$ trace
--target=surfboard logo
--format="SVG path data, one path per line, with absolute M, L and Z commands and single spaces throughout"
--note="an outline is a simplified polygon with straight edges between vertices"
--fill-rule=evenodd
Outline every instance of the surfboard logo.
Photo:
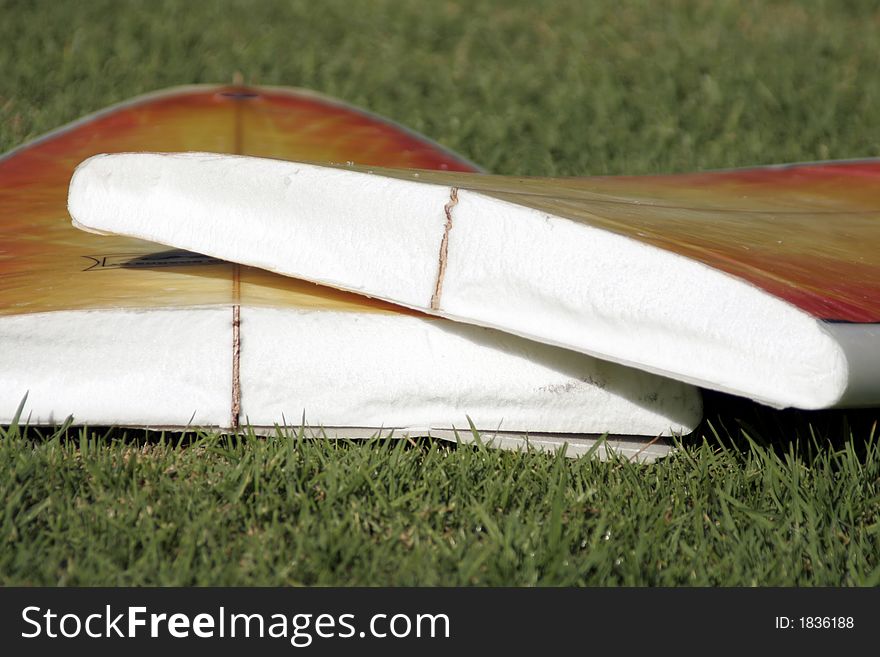
M 216 258 L 180 249 L 173 249 L 147 254 L 134 254 L 130 253 L 81 256 L 91 263 L 81 271 L 91 271 L 111 269 L 153 269 L 157 268 L 220 264 L 222 261 Z

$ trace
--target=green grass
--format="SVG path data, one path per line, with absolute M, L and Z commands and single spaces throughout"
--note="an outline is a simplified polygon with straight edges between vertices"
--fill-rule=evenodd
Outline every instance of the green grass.
M 433 441 L 373 440 L 365 442 L 298 440 L 291 434 L 272 437 L 89 432 L 63 429 L 43 435 L 13 426 L 0 438 L 0 542 L 0 584 L 176 584 L 613 585 L 880 585 L 880 441 L 873 433 L 835 445 L 818 438 L 765 447 L 743 430 L 734 442 L 715 433 L 705 440 L 691 440 L 677 455 L 650 466 L 619 460 L 603 463 L 537 453 L 513 453 Z
M 876 431 L 877 409 L 855 412 L 777 412 L 718 394 L 707 395 L 707 420 L 676 455 L 651 466 L 566 460 L 538 453 L 514 454 L 429 441 L 322 442 L 209 435 L 9 428 L 0 438 L 0 584 L 551 584 L 876 585 L 880 583 L 880 450 Z M 880 155 L 880 38 L 880 14 L 874 2 L 581 2 L 324 1 L 320 2 L 15 2 L 0 0 L 0 150 L 5 150 L 84 114 L 141 93 L 176 84 L 229 81 L 238 70 L 248 82 L 309 87 L 371 109 L 423 132 L 497 173 L 543 175 L 667 172 L 777 162 Z

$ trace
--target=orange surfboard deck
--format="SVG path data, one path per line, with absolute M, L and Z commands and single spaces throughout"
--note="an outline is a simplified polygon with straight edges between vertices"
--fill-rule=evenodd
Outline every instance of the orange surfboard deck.
M 66 210 L 68 185 L 75 166 L 94 154 L 145 150 L 178 152 L 198 150 L 278 158 L 345 163 L 352 153 L 359 153 L 358 164 L 476 172 L 477 167 L 444 148 L 382 118 L 306 91 L 265 88 L 192 86 L 150 94 L 91 115 L 7 154 L 0 161 L 0 254 L 0 315 L 66 310 L 221 305 L 284 305 L 389 310 L 387 304 L 298 281 L 192 254 L 169 251 L 153 243 L 133 239 L 90 235 L 72 228 Z M 141 275 L 147 267 L 152 275 Z

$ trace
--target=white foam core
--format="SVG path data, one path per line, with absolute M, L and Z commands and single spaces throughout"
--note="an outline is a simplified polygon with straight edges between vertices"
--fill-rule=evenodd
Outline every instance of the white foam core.
M 290 425 L 335 426 L 362 426 L 468 430 L 470 418 L 479 429 L 513 432 L 612 433 L 635 435 L 654 435 L 690 432 L 701 418 L 700 395 L 691 386 L 485 328 L 399 314 L 280 310 L 268 308 L 241 308 L 242 341 L 241 360 L 242 412 L 250 424 L 264 425 L 283 420 Z
M 27 395 L 24 418 L 35 424 L 58 424 L 71 415 L 76 423 L 97 425 L 176 426 L 229 426 L 232 383 L 231 311 L 227 308 L 191 309 L 62 311 L 0 317 L 0 344 L 4 345 L 0 370 L 0 423 L 8 423 L 22 399 Z
M 93 157 L 78 168 L 71 185 L 69 207 L 75 223 L 88 229 L 134 236 L 366 294 L 466 322 L 491 327 L 715 389 L 747 396 L 772 405 L 820 408 L 846 402 L 851 364 L 839 342 L 811 316 L 743 281 L 685 257 L 586 224 L 462 189 L 453 209 L 439 307 L 432 308 L 450 188 L 313 165 L 219 155 L 125 154 Z

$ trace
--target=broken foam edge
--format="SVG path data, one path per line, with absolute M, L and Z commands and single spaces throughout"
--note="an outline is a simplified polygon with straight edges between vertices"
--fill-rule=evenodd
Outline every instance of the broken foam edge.
M 649 464 L 674 453 L 678 450 L 669 437 L 657 437 L 653 438 L 621 435 L 591 435 L 519 432 L 477 431 L 477 436 L 469 429 L 380 428 L 358 427 L 293 426 L 276 424 L 271 426 L 243 426 L 237 429 L 218 427 L 190 427 L 174 425 L 88 425 L 97 431 L 117 427 L 130 430 L 178 434 L 194 431 L 199 431 L 224 435 L 253 435 L 263 437 L 278 436 L 287 439 L 351 441 L 365 442 L 371 440 L 401 440 L 430 438 L 468 446 L 480 444 L 490 448 L 516 452 L 535 451 L 555 454 L 562 450 L 567 458 L 576 459 L 591 455 L 601 461 L 620 458 L 642 464 Z
M 643 437 L 619 435 L 589 435 L 531 432 L 513 432 L 486 430 L 477 430 L 478 439 L 469 428 L 430 429 L 405 427 L 388 429 L 380 429 L 359 427 L 287 426 L 268 426 L 246 427 L 257 435 L 296 434 L 308 439 L 365 440 L 376 438 L 396 439 L 419 438 L 433 438 L 465 445 L 472 445 L 478 442 L 492 448 L 513 451 L 533 450 L 554 453 L 564 449 L 566 457 L 575 458 L 592 455 L 603 461 L 616 457 L 647 464 L 672 454 L 675 449 L 670 437 Z
M 69 208 L 75 222 L 90 229 L 133 236 L 380 298 L 422 311 L 507 332 L 781 407 L 821 408 L 853 402 L 880 402 L 880 381 L 856 395 L 847 384 L 853 358 L 821 322 L 744 281 L 687 258 L 587 224 L 466 189 L 468 174 L 461 174 L 459 188 L 342 169 L 248 157 L 189 153 L 185 154 L 126 154 L 95 156 L 79 166 L 70 185 Z
M 241 357 L 242 423 L 269 426 L 290 421 L 329 426 L 420 426 L 428 429 L 465 426 L 469 415 L 481 431 L 524 431 L 541 433 L 663 435 L 689 433 L 701 421 L 700 392 L 689 386 L 486 329 L 394 313 L 362 313 L 241 307 L 242 345 Z M 73 413 L 75 424 L 197 427 L 231 427 L 232 423 L 232 309 L 225 306 L 175 309 L 64 311 L 0 317 L 0 342 L 8 347 L 0 372 L 0 422 L 9 422 L 24 394 L 29 394 L 24 419 L 34 424 L 57 424 Z

